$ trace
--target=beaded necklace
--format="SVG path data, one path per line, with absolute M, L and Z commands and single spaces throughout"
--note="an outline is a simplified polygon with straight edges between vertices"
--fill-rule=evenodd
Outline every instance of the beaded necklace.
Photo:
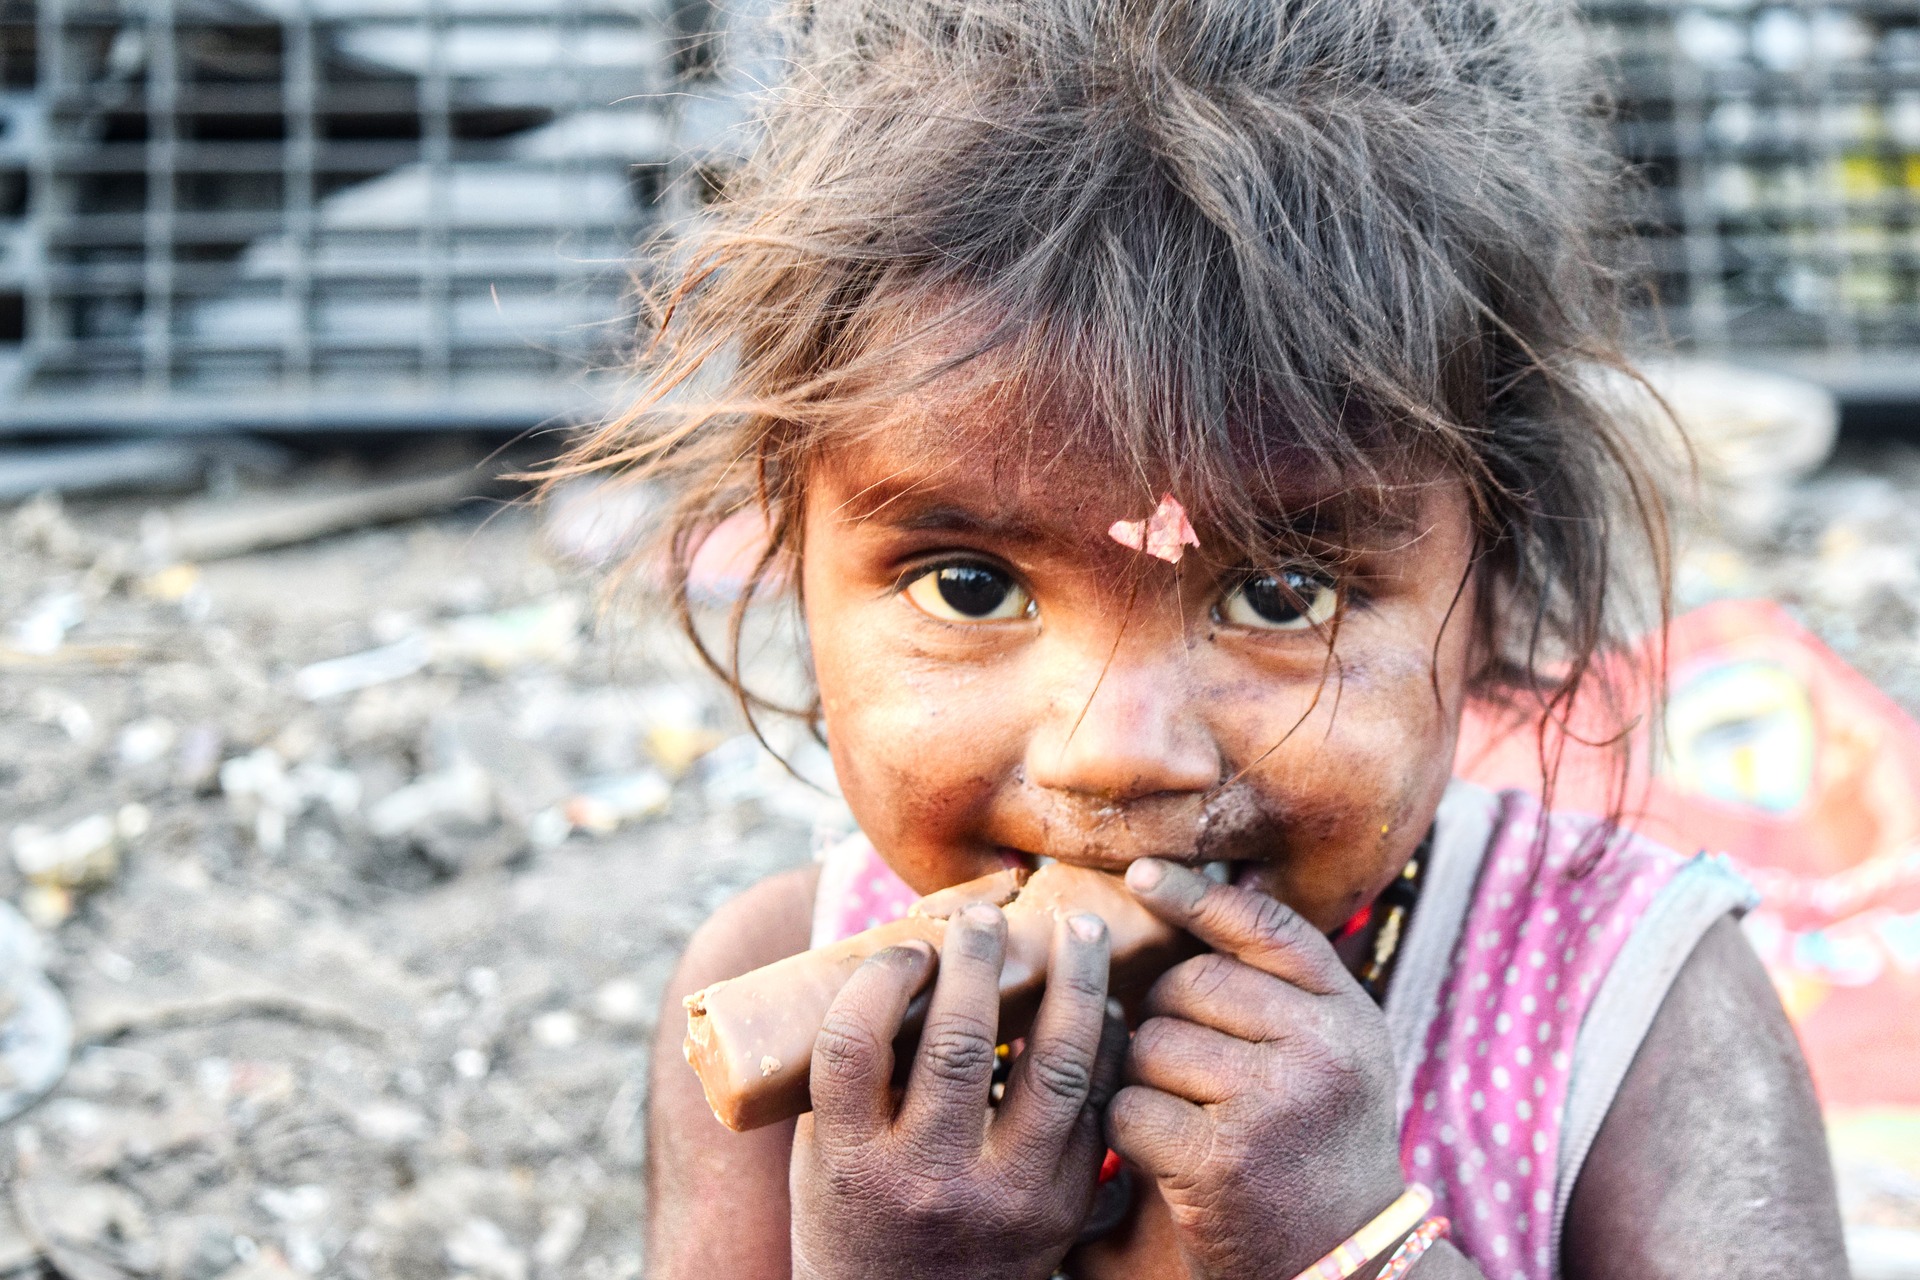
M 1383 917 L 1374 939 L 1370 957 L 1357 976 L 1364 990 L 1378 1003 L 1382 1003 L 1395 960 L 1419 898 L 1424 871 L 1430 855 L 1433 836 L 1430 828 L 1401 872 L 1362 913 L 1356 916 L 1358 928 L 1352 920 L 1336 936 L 1347 936 L 1365 926 L 1377 912 Z

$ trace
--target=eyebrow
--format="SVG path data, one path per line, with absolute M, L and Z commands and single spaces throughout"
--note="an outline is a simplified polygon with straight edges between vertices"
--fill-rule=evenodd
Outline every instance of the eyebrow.
M 900 531 L 969 534 L 1017 544 L 1033 544 L 1047 540 L 1048 534 L 1036 523 L 1014 515 L 985 512 L 941 494 L 927 480 L 893 477 L 867 485 L 842 503 L 842 510 L 857 523 L 878 523 Z
M 890 517 L 883 512 L 875 512 L 875 516 L 904 531 L 969 533 L 1017 543 L 1035 543 L 1043 540 L 1045 535 L 1033 523 L 1014 517 L 983 514 L 953 503 L 937 503 L 915 509 L 909 508 L 896 517 Z

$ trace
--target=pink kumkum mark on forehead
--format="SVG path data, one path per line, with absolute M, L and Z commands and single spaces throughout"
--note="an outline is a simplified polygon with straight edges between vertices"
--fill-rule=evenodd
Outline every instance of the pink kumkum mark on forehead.
M 1108 530 L 1109 536 L 1122 545 L 1141 551 L 1172 564 L 1177 564 L 1184 555 L 1186 546 L 1199 546 L 1199 541 L 1182 504 L 1169 493 L 1163 496 L 1152 515 L 1144 520 L 1122 520 L 1114 522 Z

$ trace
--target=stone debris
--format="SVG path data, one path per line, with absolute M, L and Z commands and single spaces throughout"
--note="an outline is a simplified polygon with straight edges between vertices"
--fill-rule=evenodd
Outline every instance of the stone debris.
M 0 902 L 0 1122 L 10 1118 L 30 1106 L 59 1080 L 68 1065 L 73 1036 L 70 1014 L 65 1003 L 44 974 L 45 947 L 32 924 L 12 905 Z
M 761 727 L 788 765 L 771 756 L 665 619 L 599 606 L 595 576 L 633 546 L 647 495 L 587 490 L 557 530 L 535 509 L 457 505 L 272 549 L 159 566 L 141 558 L 146 498 L 31 499 L 0 516 L 0 839 L 0 889 L 41 958 L 8 970 L 0 915 L 0 974 L 45 975 L 72 1019 L 38 1031 L 41 1066 L 16 1064 L 12 1025 L 0 1011 L 0 1056 L 30 1107 L 0 1130 L 13 1198 L 0 1201 L 0 1273 L 173 1280 L 627 1279 L 642 1274 L 645 1077 L 663 984 L 691 931 L 724 899 L 768 873 L 805 862 L 815 828 L 847 825 L 823 748 L 800 727 L 769 719 Z M 1747 592 L 1775 595 L 1912 711 L 1920 705 L 1920 449 L 1850 447 L 1809 475 L 1784 476 L 1758 515 L 1694 521 L 1679 571 L 1685 603 Z M 1877 1164 L 1856 1176 L 1843 1164 L 1863 1248 L 1920 1228 L 1920 1194 Z M 785 613 L 769 609 L 747 644 L 755 687 L 783 704 L 802 697 Z M 290 493 L 390 480 L 363 464 L 311 458 L 275 482 Z M 261 511 L 282 492 L 268 485 L 195 502 Z
M 0 893 L 25 912 L 0 911 L 0 1119 L 0 1158 L 16 1194 L 0 1201 L 0 1271 L 95 1280 L 293 1280 L 305 1277 L 619 1280 L 641 1275 L 645 1074 L 662 985 L 689 933 L 723 899 L 767 873 L 805 860 L 815 817 L 845 822 L 836 802 L 774 764 L 668 623 L 617 610 L 603 618 L 593 570 L 558 549 L 542 512 L 449 504 L 281 547 L 157 564 L 150 498 L 35 498 L 0 514 L 0 875 Z M 366 464 L 311 458 L 275 481 L 178 504 L 214 530 L 219 512 L 263 513 L 285 496 L 393 487 Z M 773 661 L 755 677 L 784 697 L 793 673 Z M 769 724 L 778 746 L 796 749 L 805 735 Z

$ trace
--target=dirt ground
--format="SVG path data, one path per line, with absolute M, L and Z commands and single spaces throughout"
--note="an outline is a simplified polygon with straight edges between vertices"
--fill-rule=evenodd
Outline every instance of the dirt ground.
M 807 854 L 818 797 L 768 765 L 710 682 L 695 677 L 684 646 L 645 621 L 595 627 L 592 572 L 550 552 L 540 518 L 525 510 L 480 508 L 197 566 L 170 579 L 101 573 L 102 549 L 137 542 L 144 500 L 18 508 L 8 524 L 0 615 L 17 620 L 76 595 L 58 650 L 0 670 L 0 826 L 63 830 L 105 814 L 119 830 L 72 886 L 31 885 L 7 858 L 3 890 L 42 925 L 49 973 L 73 1009 L 74 1065 L 49 1099 L 7 1128 L 15 1171 L 10 1217 L 0 1213 L 0 1275 L 44 1257 L 72 1280 L 125 1275 L 261 1280 L 288 1275 L 613 1278 L 639 1275 L 643 1084 L 660 986 L 687 935 L 724 897 Z M 428 634 L 459 618 L 493 633 L 446 645 L 416 674 L 314 702 L 294 678 L 305 665 Z
M 571 516 L 487 505 L 198 565 L 141 562 L 156 498 L 36 502 L 0 514 L 0 616 L 11 629 L 0 677 L 0 826 L 13 834 L 0 891 L 31 917 L 76 1026 L 73 1064 L 49 1097 L 0 1132 L 12 1196 L 0 1210 L 0 1274 L 253 1280 L 306 1276 L 613 1279 L 640 1275 L 644 1083 L 660 986 L 686 936 L 716 904 L 754 879 L 807 858 L 811 830 L 837 807 L 772 764 L 661 620 L 596 615 L 593 564 L 606 532 Z M 1757 592 L 1781 597 L 1908 708 L 1920 712 L 1920 452 L 1847 453 L 1743 533 L 1697 544 L 1681 574 L 1686 599 Z M 295 487 L 344 477 L 313 464 L 275 483 Z M 358 667 L 313 665 L 373 651 Z

